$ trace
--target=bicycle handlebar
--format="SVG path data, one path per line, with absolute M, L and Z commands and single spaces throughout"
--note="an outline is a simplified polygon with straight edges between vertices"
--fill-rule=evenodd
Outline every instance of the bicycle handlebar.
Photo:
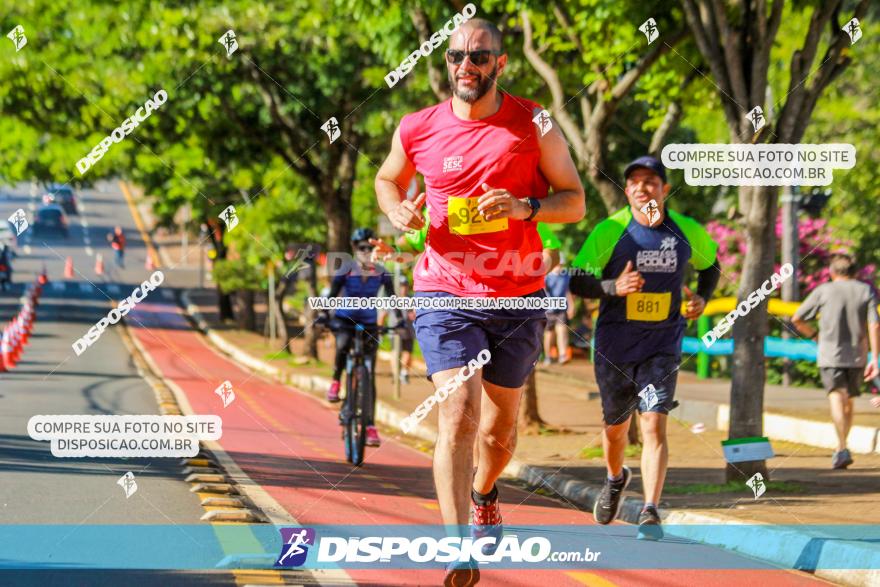
M 329 330 L 334 331 L 344 330 L 355 331 L 360 330 L 383 334 L 399 330 L 404 330 L 406 327 L 402 323 L 394 326 L 364 325 L 357 323 L 344 323 L 334 320 L 324 324 Z

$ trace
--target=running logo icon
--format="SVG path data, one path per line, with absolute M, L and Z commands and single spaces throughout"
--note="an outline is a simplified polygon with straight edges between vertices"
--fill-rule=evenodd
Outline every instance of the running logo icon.
M 645 403 L 646 407 L 643 411 L 650 411 L 660 401 L 656 393 L 656 389 L 652 384 L 648 384 L 645 388 L 640 391 L 638 395 Z
M 647 39 L 649 45 L 658 38 L 659 34 L 659 29 L 657 28 L 656 21 L 652 18 L 648 18 L 639 28 L 639 30 L 644 33 Z
M 746 485 L 752 489 L 754 494 L 755 499 L 757 499 L 766 492 L 766 486 L 763 477 L 760 472 L 758 472 L 746 482 Z
M 23 25 L 17 25 L 6 35 L 13 43 L 16 49 L 16 52 L 20 51 L 27 43 L 27 39 L 24 33 Z
M 224 408 L 228 407 L 235 399 L 235 394 L 230 381 L 226 380 L 221 385 L 216 388 L 214 393 L 218 395 L 221 399 L 223 403 Z
M 239 221 L 236 212 L 234 205 L 229 205 L 218 217 L 224 221 L 228 232 L 229 232 L 236 227 Z
M 331 145 L 341 134 L 337 119 L 334 117 L 330 117 L 320 128 L 328 135 Z
M 553 126 L 552 121 L 549 112 L 545 109 L 534 116 L 532 120 L 537 125 L 541 132 L 542 138 Z
M 661 241 L 660 251 L 674 251 L 676 243 L 676 238 L 672 236 L 666 237 Z
M 303 565 L 306 561 L 308 554 L 308 546 L 315 546 L 315 530 L 312 528 L 281 528 L 280 531 L 283 543 L 278 559 L 275 563 L 275 566 L 288 567 L 298 567 Z
M 650 226 L 652 226 L 658 222 L 660 218 L 659 206 L 655 200 L 651 199 L 650 201 L 643 206 L 640 210 L 647 218 Z
M 759 130 L 765 126 L 765 118 L 763 114 L 762 108 L 760 106 L 756 106 L 748 113 L 747 118 L 752 123 L 754 128 L 754 132 L 758 132 Z
M 20 236 L 29 226 L 26 215 L 23 209 L 17 209 L 8 219 L 9 223 L 15 227 L 16 232 L 16 236 Z
M 238 48 L 238 44 L 235 35 L 234 31 L 230 28 L 218 41 L 225 48 L 227 53 L 227 57 L 230 57 Z
M 124 492 L 127 499 L 137 491 L 138 487 L 134 477 L 133 473 L 129 471 L 117 480 L 117 484 L 121 486 Z
M 860 24 L 857 18 L 853 18 L 841 29 L 847 33 L 851 40 L 851 45 L 858 41 L 862 36 L 862 31 L 860 27 Z

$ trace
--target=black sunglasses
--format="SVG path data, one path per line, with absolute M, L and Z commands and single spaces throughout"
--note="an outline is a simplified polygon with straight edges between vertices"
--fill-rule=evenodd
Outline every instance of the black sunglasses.
M 478 50 L 469 52 L 458 50 L 447 49 L 446 54 L 446 58 L 448 62 L 455 65 L 459 65 L 463 62 L 466 54 L 472 64 L 479 66 L 488 63 L 491 55 L 499 56 L 502 52 L 491 50 Z
M 357 250 L 363 252 L 370 252 L 374 249 L 374 245 L 362 245 L 357 247 Z

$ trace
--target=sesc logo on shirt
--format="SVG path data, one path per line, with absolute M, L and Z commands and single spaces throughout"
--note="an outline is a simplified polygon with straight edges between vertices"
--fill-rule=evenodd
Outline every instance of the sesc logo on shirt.
M 452 156 L 450 157 L 445 157 L 443 160 L 443 173 L 454 171 L 463 171 L 463 156 Z

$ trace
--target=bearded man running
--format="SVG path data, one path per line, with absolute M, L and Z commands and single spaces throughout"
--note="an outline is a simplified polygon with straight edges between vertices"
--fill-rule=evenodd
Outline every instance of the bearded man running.
M 511 459 L 516 441 L 516 418 L 523 386 L 541 351 L 545 309 L 458 309 L 451 307 L 458 297 L 545 297 L 541 239 L 536 228 L 536 222 L 573 223 L 585 215 L 584 191 L 564 138 L 548 116 L 532 121 L 544 110 L 534 102 L 498 90 L 497 81 L 508 64 L 501 33 L 494 24 L 474 18 L 455 31 L 445 55 L 453 98 L 404 117 L 393 135 L 391 150 L 377 175 L 375 185 L 379 206 L 398 230 L 420 230 L 425 224 L 420 207 L 426 202 L 431 217 L 424 251 L 414 271 L 414 294 L 446 307 L 417 310 L 414 327 L 432 381 L 438 390 L 470 364 L 477 367 L 475 374 L 439 404 L 439 432 L 434 453 L 434 478 L 443 522 L 448 526 L 464 526 L 473 508 L 472 536 L 501 538 L 501 518 L 495 481 Z M 475 564 L 449 568 L 446 585 L 474 584 L 480 576 Z M 425 178 L 425 192 L 412 201 L 406 200 L 406 188 L 417 171 Z M 483 349 L 490 352 L 491 360 L 482 369 L 474 359 Z M 472 451 L 475 439 L 479 449 L 475 471 Z

